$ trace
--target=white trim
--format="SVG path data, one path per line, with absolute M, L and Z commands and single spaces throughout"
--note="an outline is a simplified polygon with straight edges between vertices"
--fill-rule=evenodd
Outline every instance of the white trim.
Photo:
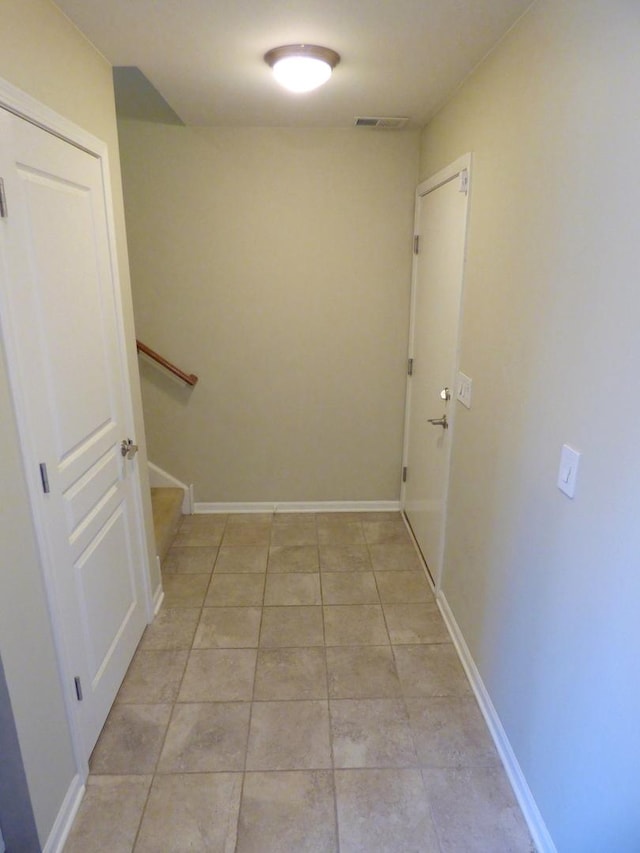
M 153 608 L 153 613 L 154 617 L 158 615 L 165 597 L 164 591 L 161 584 L 159 584 L 154 595 Z
M 62 853 L 65 844 L 85 792 L 85 787 L 79 774 L 73 778 L 43 849 L 43 853 Z
M 198 502 L 194 504 L 193 513 L 198 514 L 235 513 L 287 513 L 342 512 L 400 512 L 400 501 L 337 501 L 335 502 L 281 502 L 273 503 L 269 502 L 253 503 L 214 503 Z
M 414 235 L 418 225 L 421 201 L 428 194 L 454 179 L 466 169 L 468 177 L 466 193 L 462 282 L 461 285 L 455 361 L 455 376 L 460 367 L 460 348 L 466 266 L 466 251 L 469 229 L 469 203 L 471 191 L 472 153 L 466 153 L 418 185 L 415 195 L 414 222 Z M 438 566 L 433 581 L 436 592 L 441 588 L 446 538 L 447 514 L 451 458 L 455 428 L 455 406 L 452 405 L 449 420 L 449 450 L 445 477 L 444 500 L 444 510 Z M 410 321 L 408 359 L 412 359 L 414 355 L 415 315 L 419 255 L 413 255 L 410 303 Z M 408 455 L 411 402 L 411 376 L 407 375 L 406 382 L 405 415 L 402 460 L 402 470 L 409 465 Z M 401 477 L 400 492 L 400 507 L 406 513 L 406 484 Z
M 557 853 L 557 849 L 551 837 L 502 724 L 452 611 L 443 592 L 437 594 L 437 602 L 457 652 L 470 683 L 498 752 L 515 795 L 535 844 L 538 853 Z
M 193 484 L 187 485 L 153 463 L 149 461 L 148 463 L 150 487 L 155 488 L 170 487 L 183 489 L 184 497 L 182 507 L 182 513 L 186 515 L 192 514 L 193 510 Z

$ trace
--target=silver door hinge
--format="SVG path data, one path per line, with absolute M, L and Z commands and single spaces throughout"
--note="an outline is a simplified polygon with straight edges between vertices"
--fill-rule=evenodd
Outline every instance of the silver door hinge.
M 460 172 L 460 177 L 459 192 L 466 194 L 468 194 L 469 186 L 469 174 L 467 169 L 465 169 Z
M 419 245 L 420 239 L 419 235 L 414 235 L 413 251 L 414 255 L 418 255 L 419 253 Z
M 402 471 L 402 481 L 405 482 L 407 481 L 407 467 L 405 466 Z
M 409 357 L 408 362 L 408 369 L 407 371 L 409 376 L 413 376 L 413 371 L 414 359 Z
M 83 696 L 80 677 L 75 677 L 74 680 L 76 695 L 78 701 L 83 701 Z
M 46 494 L 50 493 L 50 488 L 49 483 L 46 463 L 40 463 L 39 467 L 41 480 L 43 491 Z
M 5 190 L 4 185 L 4 180 L 0 177 L 0 218 L 7 218 L 8 212 Z

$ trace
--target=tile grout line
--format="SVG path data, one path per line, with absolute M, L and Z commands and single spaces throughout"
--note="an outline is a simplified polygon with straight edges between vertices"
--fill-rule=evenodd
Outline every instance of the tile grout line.
M 321 607 L 323 630 L 323 645 L 325 665 L 325 674 L 327 693 L 328 725 L 329 727 L 329 744 L 331 760 L 331 766 L 333 795 L 334 817 L 336 852 L 340 853 L 340 828 L 338 811 L 336 770 L 335 763 L 332 720 L 331 701 L 327 652 L 325 621 L 325 614 L 324 595 L 320 562 L 320 547 L 318 543 L 318 566 L 321 590 Z
M 270 553 L 272 533 L 273 529 L 273 512 L 271 518 L 271 522 L 264 575 L 265 577 L 262 589 L 262 601 L 260 611 L 260 621 L 256 645 L 256 656 L 255 660 L 251 696 L 249 703 L 249 715 L 246 738 L 244 756 L 240 794 L 236 826 L 235 842 L 234 849 L 237 850 L 240 828 L 246 778 L 247 772 L 247 766 L 252 722 L 258 663 L 260 648 L 260 641 L 264 611 L 264 602 L 266 591 L 266 578 Z

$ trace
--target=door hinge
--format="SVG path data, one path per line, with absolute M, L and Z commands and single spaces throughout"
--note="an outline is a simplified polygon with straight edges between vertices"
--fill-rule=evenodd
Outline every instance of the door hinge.
M 414 359 L 409 357 L 408 362 L 408 369 L 407 371 L 409 376 L 413 376 L 413 371 Z
M 469 174 L 467 169 L 465 169 L 460 172 L 460 177 L 459 192 L 466 194 L 468 194 L 469 186 Z
M 413 251 L 414 255 L 418 255 L 419 253 L 419 247 L 420 239 L 419 235 L 414 235 Z
M 50 493 L 50 488 L 49 484 L 47 468 L 46 463 L 40 463 L 39 468 L 43 491 L 46 494 Z
M 83 701 L 83 696 L 80 677 L 75 677 L 74 680 L 76 696 L 78 701 Z
M 5 190 L 4 184 L 4 180 L 0 177 L 0 218 L 7 218 L 8 212 Z
M 407 472 L 408 470 L 406 466 L 404 466 L 402 472 L 402 479 L 403 483 L 407 481 Z

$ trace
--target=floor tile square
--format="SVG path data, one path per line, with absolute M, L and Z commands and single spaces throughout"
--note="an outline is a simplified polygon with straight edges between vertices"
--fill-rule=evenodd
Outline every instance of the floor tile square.
M 258 770 L 326 769 L 331 767 L 328 705 L 327 701 L 290 701 L 286 702 L 254 702 L 252 712 L 246 770 Z
M 205 607 L 202 612 L 193 643 L 193 648 L 197 649 L 210 648 L 254 648 L 258 646 L 262 611 L 260 607 Z
M 389 642 L 381 605 L 331 605 L 323 607 L 324 615 L 326 646 L 363 645 L 381 645 Z
M 364 545 L 365 541 L 362 528 L 362 523 L 358 520 L 354 520 L 347 517 L 339 518 L 325 518 L 319 515 L 317 519 L 318 541 L 321 545 Z
M 153 705 L 121 705 L 116 704 L 112 708 L 89 761 L 91 774 L 141 775 L 153 773 L 162 747 L 172 708 L 171 704 Z
M 325 651 L 321 648 L 286 648 L 266 649 L 259 649 L 257 662 L 254 693 L 254 700 L 272 700 L 327 699 L 327 685 Z
M 270 549 L 267 570 L 271 573 L 317 573 L 319 569 L 318 547 L 314 545 L 272 545 Z
M 440 841 L 442 853 L 489 853 L 493 851 L 509 851 L 515 853 L 535 853 L 535 847 L 502 767 L 495 766 L 484 768 L 434 769 L 423 770 L 423 776 L 433 818 Z
M 369 520 L 362 522 L 362 528 L 366 543 L 370 545 L 381 544 L 403 544 L 407 545 L 411 544 L 411 539 L 403 520 L 399 518 L 393 521 Z
M 451 643 L 409 646 L 397 646 L 393 649 L 403 694 L 408 697 L 451 696 L 471 696 L 471 688 L 454 647 Z
M 420 772 L 414 769 L 360 769 L 356 770 L 335 770 L 335 777 L 340 849 L 341 853 L 407 853 L 412 850 L 418 853 L 439 853 L 440 849 L 430 814 L 424 786 Z
M 322 610 L 322 606 L 284 606 L 282 607 L 264 607 L 263 612 L 260 639 L 260 647 L 293 647 L 324 646 L 324 634 Z
M 190 649 L 201 612 L 199 608 L 162 608 L 145 630 L 139 648 L 145 650 L 158 649 L 173 650 Z
M 396 671 L 391 646 L 329 647 L 326 651 L 329 688 L 329 696 L 334 699 L 351 698 L 392 698 L 401 696 L 400 684 Z
M 103 853 L 107 850 L 111 853 L 130 853 L 133 847 L 152 779 L 151 775 L 131 776 L 92 776 L 87 779 L 85 794 L 64 847 L 65 853 Z
M 268 550 L 268 545 L 238 545 L 234 546 L 224 545 L 220 547 L 214 569 L 215 574 L 229 573 L 233 574 L 244 573 L 264 573 L 266 569 Z
M 317 605 L 321 604 L 321 597 L 319 573 L 294 573 L 280 574 L 267 574 L 264 601 L 265 606 L 280 606 Z
M 190 653 L 178 698 L 178 702 L 206 702 L 249 701 L 252 696 L 257 651 L 253 649 L 203 649 L 194 650 Z
M 301 521 L 291 522 L 287 524 L 281 523 L 274 523 L 272 529 L 271 542 L 271 546 L 317 546 L 318 539 L 315 518 L 313 517 L 305 521 Z
M 331 771 L 318 770 L 312 771 L 249 772 L 245 777 L 238 832 L 237 853 L 328 853 L 335 853 L 337 849 L 337 835 L 335 818 L 333 780 Z
M 271 512 L 241 512 L 239 513 L 229 513 L 227 517 L 227 527 L 248 526 L 271 526 L 275 515 Z
M 158 773 L 178 773 L 232 771 L 243 771 L 249 728 L 250 702 L 242 703 L 202 703 L 177 704 L 173 711 L 158 766 Z
M 179 853 L 190 851 L 206 851 L 210 853 L 232 853 L 235 849 L 242 783 L 242 773 L 197 774 L 159 775 L 154 778 L 135 849 L 136 853 L 157 853 L 164 850 Z
M 188 650 L 142 650 L 137 651 L 131 663 L 117 696 L 117 702 L 137 704 L 147 703 L 154 704 L 166 703 L 175 701 L 188 657 Z
M 226 523 L 226 515 L 201 514 L 197 515 L 183 516 L 177 535 L 173 542 L 173 546 L 194 546 L 199 547 L 216 546 L 220 544 Z
M 431 602 L 435 601 L 431 588 L 423 571 L 393 571 L 383 572 L 375 571 L 375 577 L 381 601 L 385 603 L 410 603 Z
M 418 754 L 421 767 L 441 767 L 486 766 L 500 763 L 497 751 L 475 698 L 471 697 L 445 697 L 409 698 L 405 699 Z
M 380 604 L 378 590 L 373 572 L 322 572 L 321 581 L 323 603 L 327 605 L 360 604 Z
M 162 564 L 162 571 L 168 574 L 208 574 L 212 572 L 218 551 L 216 547 L 199 547 L 173 546 L 168 552 Z
M 168 608 L 176 608 L 180 607 L 193 608 L 198 608 L 202 606 L 210 579 L 210 575 L 190 575 L 164 574 L 162 579 L 164 595 L 163 607 Z
M 335 768 L 394 767 L 417 767 L 417 759 L 408 718 L 403 701 L 399 699 L 362 699 L 358 700 L 331 700 L 330 705 L 330 715 L 334 764 Z
M 213 573 L 205 601 L 205 607 L 246 606 L 261 605 L 263 600 L 265 574 L 219 574 Z
M 301 511 L 283 512 L 275 511 L 272 517 L 272 522 L 273 528 L 293 524 L 315 524 L 316 518 L 316 514 L 313 512 L 305 512 Z
M 450 643 L 451 639 L 436 603 L 419 603 L 417 604 L 384 604 L 383 608 L 392 644 L 402 645 L 406 644 L 435 643 Z
M 322 572 L 348 572 L 371 571 L 372 567 L 368 549 L 366 545 L 320 545 L 319 549 L 320 567 Z
M 248 545 L 269 545 L 271 534 L 271 522 L 249 521 L 234 522 L 230 519 L 226 526 L 222 542 L 224 546 L 241 545 L 245 546 Z
M 422 563 L 413 545 L 411 544 L 381 544 L 379 545 L 369 545 L 369 551 L 373 568 L 376 571 L 424 571 Z

